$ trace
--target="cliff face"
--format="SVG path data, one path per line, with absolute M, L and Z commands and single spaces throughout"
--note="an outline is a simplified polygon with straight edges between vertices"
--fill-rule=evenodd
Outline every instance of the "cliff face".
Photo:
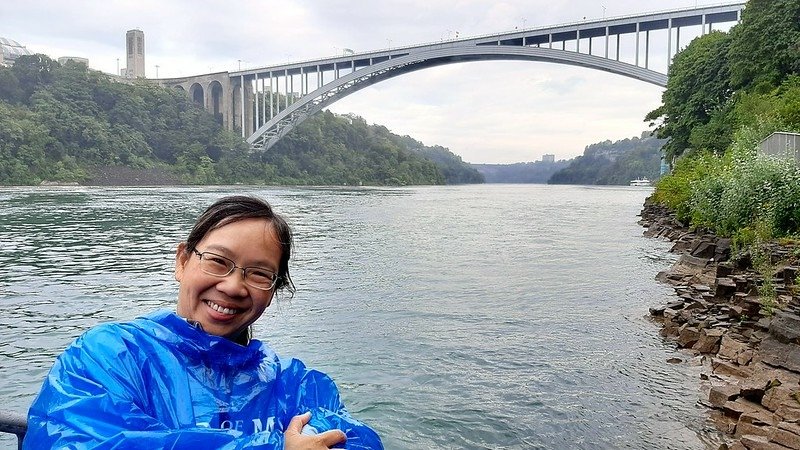
M 710 415 L 720 430 L 730 438 L 730 442 L 719 447 L 729 449 L 800 449 L 800 287 L 798 283 L 800 248 L 774 244 L 767 250 L 776 269 L 771 280 L 776 294 L 775 306 L 764 307 L 757 290 L 766 281 L 751 268 L 747 257 L 731 261 L 730 240 L 690 230 L 682 226 L 668 209 L 646 202 L 641 215 L 646 236 L 669 239 L 675 243 L 671 251 L 681 255 L 672 268 L 657 275 L 658 280 L 674 285 L 676 299 L 669 304 L 651 308 L 651 316 L 662 325 L 662 335 L 674 342 L 681 351 L 704 362 L 700 385 L 707 397 L 701 403 L 710 408 Z

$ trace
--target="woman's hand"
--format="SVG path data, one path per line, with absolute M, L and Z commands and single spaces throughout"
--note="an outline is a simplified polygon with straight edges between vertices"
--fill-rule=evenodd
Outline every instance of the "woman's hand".
M 311 417 L 311 412 L 293 417 L 284 433 L 284 450 L 328 450 L 333 448 L 337 444 L 343 444 L 346 440 L 346 435 L 340 430 L 332 430 L 314 435 L 301 435 L 302 428 L 308 423 Z

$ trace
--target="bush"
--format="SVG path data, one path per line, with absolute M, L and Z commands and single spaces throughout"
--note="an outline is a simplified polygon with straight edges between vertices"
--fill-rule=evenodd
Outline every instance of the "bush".
M 721 159 L 708 152 L 686 153 L 677 161 L 673 172 L 663 177 L 658 181 L 653 197 L 654 201 L 665 205 L 676 212 L 678 220 L 686 224 L 691 224 L 694 189 L 699 183 L 712 177 L 714 173 L 719 171 L 721 166 Z

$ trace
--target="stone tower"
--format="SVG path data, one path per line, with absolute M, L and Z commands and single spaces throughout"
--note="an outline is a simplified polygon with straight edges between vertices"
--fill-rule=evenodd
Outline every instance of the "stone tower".
M 127 31 L 126 36 L 126 47 L 127 65 L 125 75 L 128 78 L 145 77 L 145 59 L 144 38 L 144 34 L 141 30 L 135 29 Z

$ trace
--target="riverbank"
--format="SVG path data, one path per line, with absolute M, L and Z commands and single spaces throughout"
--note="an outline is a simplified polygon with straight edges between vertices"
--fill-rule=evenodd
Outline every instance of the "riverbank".
M 138 169 L 125 166 L 98 166 L 93 168 L 87 180 L 81 184 L 92 186 L 153 186 L 180 185 L 184 183 L 178 175 L 165 167 L 159 167 L 144 169 Z
M 768 250 L 776 269 L 772 280 L 776 294 L 776 308 L 762 307 L 757 288 L 765 281 L 750 266 L 748 257 L 731 260 L 731 240 L 688 229 L 678 222 L 673 213 L 664 207 L 646 201 L 642 210 L 640 224 L 646 228 L 644 236 L 667 239 L 675 243 L 670 251 L 681 254 L 672 268 L 657 275 L 657 279 L 674 287 L 677 298 L 668 304 L 650 308 L 651 317 L 662 326 L 661 334 L 675 343 L 681 352 L 700 361 L 704 365 L 701 374 L 702 404 L 709 408 L 710 415 L 717 426 L 730 440 L 719 449 L 738 450 L 767 450 L 800 449 L 800 288 L 797 284 L 800 260 L 800 247 L 773 245 Z

